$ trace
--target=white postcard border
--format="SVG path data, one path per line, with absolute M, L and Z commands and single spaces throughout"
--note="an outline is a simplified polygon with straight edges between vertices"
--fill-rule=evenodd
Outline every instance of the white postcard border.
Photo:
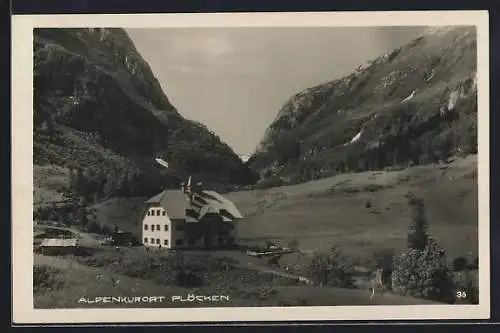
M 18 324 L 27 323 L 36 324 L 59 323 L 63 324 L 121 322 L 197 322 L 252 321 L 374 320 L 455 319 L 487 319 L 490 315 L 490 293 L 489 166 L 489 36 L 488 15 L 487 11 L 433 11 L 409 12 L 328 12 L 304 13 L 228 13 L 206 14 L 131 14 L 111 15 L 81 14 L 69 15 L 13 15 L 12 23 L 12 212 L 13 321 Z M 478 126 L 479 238 L 479 285 L 480 305 L 319 306 L 315 307 L 248 307 L 165 309 L 33 309 L 32 267 L 33 263 L 32 247 L 33 167 L 33 129 L 32 116 L 33 94 L 33 27 L 113 27 L 136 28 L 185 27 L 354 27 L 380 26 L 418 26 L 473 25 L 477 26 Z

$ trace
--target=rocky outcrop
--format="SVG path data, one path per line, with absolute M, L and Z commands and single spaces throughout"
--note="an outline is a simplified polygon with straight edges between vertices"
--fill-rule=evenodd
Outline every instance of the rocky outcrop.
M 252 174 L 230 147 L 203 125 L 184 119 L 170 102 L 148 64 L 143 59 L 124 30 L 91 28 L 87 29 L 35 29 L 34 37 L 34 164 L 49 164 L 99 170 L 104 173 L 130 168 L 147 175 L 158 175 L 162 171 L 155 166 L 154 157 L 161 157 L 177 165 L 177 173 L 193 173 L 205 178 L 224 182 L 247 183 L 252 181 Z
M 255 152 L 249 160 L 248 165 L 265 177 L 273 175 L 292 179 L 297 182 L 329 176 L 342 172 L 384 168 L 396 164 L 420 164 L 436 161 L 457 154 L 472 154 L 477 152 L 477 124 L 476 33 L 474 28 L 462 27 L 447 27 L 436 29 L 430 29 L 410 43 L 359 66 L 348 76 L 307 89 L 293 96 L 278 113 Z

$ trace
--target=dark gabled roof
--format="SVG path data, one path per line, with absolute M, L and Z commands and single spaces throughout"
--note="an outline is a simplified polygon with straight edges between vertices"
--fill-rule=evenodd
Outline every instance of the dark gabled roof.
M 146 205 L 155 205 L 163 207 L 166 211 L 167 215 L 172 219 L 186 219 L 186 209 L 193 210 L 198 214 L 198 220 L 208 213 L 213 213 L 222 214 L 225 221 L 226 220 L 241 219 L 243 216 L 232 202 L 214 191 L 204 191 L 195 196 L 192 205 L 188 200 L 185 195 L 181 190 L 167 190 L 160 193 L 146 201 Z M 195 219 L 192 213 L 188 218 L 190 221 Z
M 186 198 L 183 192 L 179 190 L 168 190 L 160 193 L 146 201 L 146 204 L 160 206 L 164 208 L 166 212 L 170 219 L 185 219 L 185 211 L 189 206 Z

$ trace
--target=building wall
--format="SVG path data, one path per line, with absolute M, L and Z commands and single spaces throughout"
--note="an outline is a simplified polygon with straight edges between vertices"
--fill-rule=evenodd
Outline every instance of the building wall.
M 229 238 L 232 238 L 232 244 L 238 244 L 238 227 L 239 221 L 228 222 L 235 226 L 230 230 L 228 235 L 221 236 L 216 234 L 208 236 L 200 236 L 194 237 L 185 231 L 187 222 L 183 219 L 170 219 L 164 208 L 159 206 L 152 206 L 148 208 L 142 222 L 142 243 L 146 246 L 153 247 L 172 248 L 204 247 L 208 244 L 210 248 L 215 248 L 228 245 Z M 222 244 L 218 239 L 223 238 Z M 191 222 L 195 224 L 200 222 Z
M 186 223 L 185 220 L 181 219 L 176 219 L 172 221 L 171 235 L 172 243 L 172 247 L 186 247 L 187 245 L 187 241 L 185 237 L 184 227 Z
M 172 246 L 172 236 L 171 232 L 172 226 L 172 222 L 164 208 L 157 206 L 150 206 L 143 218 L 141 229 L 142 227 L 142 243 L 146 246 L 156 247 L 171 248 Z

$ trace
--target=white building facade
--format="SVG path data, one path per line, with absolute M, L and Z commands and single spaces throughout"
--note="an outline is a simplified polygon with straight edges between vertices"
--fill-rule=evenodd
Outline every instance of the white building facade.
M 147 211 L 142 222 L 142 241 L 145 246 L 149 246 L 170 248 L 172 245 L 172 223 L 165 209 L 159 206 L 151 206 Z
M 243 217 L 233 203 L 213 191 L 200 192 L 195 195 L 188 196 L 182 191 L 165 191 L 146 201 L 146 209 L 143 216 L 141 227 L 143 244 L 148 247 L 155 247 L 168 249 L 177 248 L 215 248 L 230 247 L 236 245 L 238 241 L 238 221 Z

